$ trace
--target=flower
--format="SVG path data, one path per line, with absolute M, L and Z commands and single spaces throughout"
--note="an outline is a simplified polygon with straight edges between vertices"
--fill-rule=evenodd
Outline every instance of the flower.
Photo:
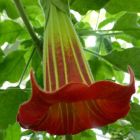
M 79 39 L 67 14 L 63 12 L 58 9 L 52 4 L 50 7 L 49 17 L 44 37 L 43 57 L 44 75 L 44 89 L 41 89 L 37 83 L 34 76 L 33 71 L 31 71 L 32 95 L 30 100 L 21 105 L 17 116 L 17 120 L 23 128 L 30 129 L 37 131 L 46 131 L 52 134 L 60 135 L 67 134 L 75 134 L 86 129 L 99 127 L 106 125 L 115 121 L 125 116 L 128 112 L 130 108 L 130 100 L 131 96 L 135 91 L 135 84 L 133 72 L 129 66 L 130 79 L 130 83 L 127 85 L 120 85 L 116 83 L 109 81 L 103 81 L 95 82 L 89 69 L 81 49 L 81 45 Z

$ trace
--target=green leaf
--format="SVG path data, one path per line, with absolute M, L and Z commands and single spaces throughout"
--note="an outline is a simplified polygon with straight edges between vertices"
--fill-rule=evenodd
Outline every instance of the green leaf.
M 106 39 L 104 36 L 103 41 L 106 52 L 108 52 L 112 51 L 113 47 L 112 49 L 112 45 L 111 38 L 107 37 L 109 38 L 106 37 Z
M 45 17 L 46 21 L 48 18 L 50 8 L 51 0 L 39 0 L 44 12 Z M 47 23 L 47 21 L 45 22 Z
M 0 0 L 0 12 L 4 11 L 5 10 L 7 14 L 10 18 L 14 19 L 18 17 L 19 17 L 17 10 L 15 6 L 15 5 L 12 0 Z M 1 28 L 0 27 L 0 29 L 1 29 Z
M 81 140 L 87 140 L 85 139 L 91 140 L 89 139 L 94 140 L 96 140 L 96 133 L 92 130 L 87 130 L 82 132 L 81 131 L 81 135 L 83 139 Z
M 130 138 L 129 135 L 132 127 L 127 121 L 121 120 L 116 121 L 115 123 L 109 124 L 109 125 L 102 128 L 102 130 L 104 134 L 109 133 L 111 137 L 110 140 L 125 140 L 126 139 L 131 140 L 133 139 L 128 139 Z
M 19 80 L 24 68 L 25 64 L 24 55 L 25 51 L 17 51 L 19 50 L 12 52 L 7 55 L 0 64 L 0 85 L 3 84 L 4 81 L 15 82 L 17 82 Z
M 98 10 L 104 6 L 109 0 L 86 0 L 88 1 L 84 0 L 73 0 L 72 5 L 71 3 L 71 8 L 74 10 L 78 11 L 79 13 L 84 14 L 89 10 Z
M 139 84 L 137 91 L 137 93 L 140 93 L 140 86 Z
M 24 29 L 17 23 L 11 20 L 6 20 L 0 23 L 0 45 L 1 45 L 6 42 L 12 43 L 15 42 L 15 41 L 18 37 L 24 33 Z
M 0 139 L 3 140 L 4 136 L 4 132 L 6 131 L 2 132 L 4 131 L 0 131 Z
M 92 130 L 88 130 L 84 131 L 78 134 L 74 135 L 73 136 L 73 140 L 96 140 L 96 135 L 94 131 Z
M 22 0 L 23 4 L 26 6 L 34 5 L 38 5 L 39 4 L 38 0 Z
M 115 20 L 117 20 L 127 12 L 121 11 L 123 12 L 121 12 L 114 14 L 113 15 L 107 12 L 106 13 L 105 15 L 106 17 L 104 20 L 99 23 L 98 28 L 100 28 L 100 29 L 109 24 L 109 23 L 113 23 L 117 21 Z
M 122 11 L 136 12 L 140 12 L 140 2 L 139 4 L 140 1 L 138 0 L 121 0 L 123 1 L 117 0 L 110 0 L 105 7 L 106 10 L 112 14 Z
M 25 10 L 25 12 L 28 17 L 28 18 L 33 26 L 35 27 L 33 28 L 39 28 L 44 26 L 45 20 L 44 13 L 43 15 L 42 9 L 38 2 L 39 1 L 33 0 L 29 1 L 25 0 L 27 1 L 24 0 L 23 3 Z
M 80 32 L 80 35 L 85 35 L 87 31 L 92 30 L 93 32 L 92 28 L 88 22 L 84 22 L 80 21 L 81 22 L 77 22 L 75 25 L 75 28 L 79 33 L 81 30 L 85 32 L 82 34 Z
M 5 140 L 20 140 L 21 132 L 20 126 L 16 123 L 13 125 L 9 125 L 6 131 L 6 135 L 4 139 Z
M 0 48 L 0 64 L 2 62 L 4 54 L 2 50 Z
M 113 30 L 119 30 L 123 31 L 127 34 L 132 36 L 138 39 L 139 39 L 140 33 L 140 25 L 138 24 L 138 20 L 139 16 L 138 18 L 137 14 L 133 13 L 128 13 L 124 15 L 119 18 L 115 24 L 113 28 Z
M 100 23 L 99 24 L 98 28 L 102 28 L 108 24 L 114 21 L 116 19 L 112 17 L 113 18 L 108 18 L 104 20 Z
M 124 72 L 113 69 L 114 74 L 116 81 L 119 81 L 117 82 L 122 83 L 124 79 L 124 75 L 125 77 Z
M 122 70 L 127 72 L 128 71 L 127 69 L 128 65 L 130 65 L 134 71 L 136 77 L 140 79 L 140 49 L 138 48 L 128 48 L 130 49 L 125 49 L 122 51 L 116 51 L 118 50 L 113 51 L 107 55 L 103 56 L 104 60 L 105 59 L 118 68 Z
M 88 61 L 89 63 L 90 69 L 91 67 L 91 71 L 93 74 L 93 78 L 94 76 L 95 81 L 106 80 L 106 79 L 110 80 L 111 79 L 113 75 L 113 71 L 112 67 L 105 62 L 103 61 L 99 58 L 95 57 L 91 57 Z
M 51 0 L 52 3 L 58 8 L 64 12 L 68 13 L 69 11 L 68 5 L 68 1 L 66 0 Z
M 24 102 L 24 101 L 28 99 L 28 95 L 29 96 L 27 91 L 19 89 L 16 89 L 12 88 L 14 89 L 0 90 L 0 130 L 2 130 L 8 127 L 9 124 L 11 124 L 15 123 L 16 119 L 16 115 L 20 104 Z
M 126 118 L 127 120 L 131 122 L 131 123 L 135 129 L 140 130 L 140 105 L 136 104 L 137 103 L 132 103 L 131 105 L 131 109 L 129 113 Z
M 139 104 L 139 99 L 137 97 L 133 97 L 133 102 Z
M 140 138 L 140 131 L 138 131 L 134 129 L 134 130 L 131 131 L 131 133 L 135 140 L 139 140 Z
M 56 136 L 55 140 L 62 140 L 62 136 Z
M 35 72 L 35 76 L 37 81 L 39 85 L 43 88 L 43 68 L 42 64 L 41 59 L 37 51 L 36 50 L 32 58 L 31 64 Z

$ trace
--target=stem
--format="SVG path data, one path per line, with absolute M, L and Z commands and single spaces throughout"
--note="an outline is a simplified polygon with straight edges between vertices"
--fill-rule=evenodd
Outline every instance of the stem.
M 94 35 L 95 36 L 104 36 L 113 35 L 117 35 L 124 34 L 124 32 L 120 31 L 113 31 L 111 32 L 110 30 L 110 33 L 102 33 L 102 31 L 100 30 L 93 30 L 95 31 L 91 30 L 79 30 L 78 33 L 79 35 L 84 36 Z M 104 31 L 103 30 L 103 32 L 104 32 Z M 107 32 L 107 31 L 106 30 L 106 32 Z
M 33 50 L 26 65 L 21 76 L 18 86 L 20 86 L 25 74 L 28 67 L 33 56 L 35 52 L 36 48 L 33 48 Z
M 95 56 L 96 57 L 97 57 L 107 62 L 109 62 L 107 60 L 102 57 L 102 56 L 95 52 L 85 48 L 83 48 L 83 50 Z
M 65 135 L 65 140 L 72 140 L 72 135 Z
M 38 37 L 36 36 L 35 32 L 30 23 L 27 16 L 26 15 L 22 4 L 20 0 L 14 0 L 15 4 L 22 19 L 31 37 L 34 43 L 35 44 L 40 55 L 42 56 L 42 43 Z
M 102 56 L 95 52 L 85 48 L 83 50 L 89 53 L 98 58 L 99 58 L 106 63 L 116 67 L 116 68 L 121 69 L 119 68 L 107 60 Z

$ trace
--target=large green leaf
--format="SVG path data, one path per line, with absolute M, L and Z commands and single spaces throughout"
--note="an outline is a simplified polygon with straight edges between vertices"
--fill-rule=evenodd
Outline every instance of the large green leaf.
M 137 14 L 133 13 L 128 13 L 124 15 L 119 18 L 115 24 L 113 28 L 113 30 L 118 30 L 123 31 L 127 34 L 132 36 L 138 39 L 139 39 L 140 35 L 140 25 L 138 24 L 138 20 L 139 18 Z
M 13 52 L 8 54 L 3 60 L 0 64 L 0 85 L 5 81 L 13 82 L 17 82 L 20 78 L 23 71 L 25 65 L 24 54 L 26 52 L 22 51 L 15 51 Z
M 2 22 L 0 22 L 0 44 L 1 46 L 4 42 L 8 42 L 11 43 L 15 42 L 15 40 L 20 36 L 24 36 L 22 35 L 25 31 L 19 24 L 11 20 L 6 20 Z
M 132 103 L 131 105 L 131 109 L 129 113 L 126 118 L 127 120 L 131 122 L 131 123 L 135 129 L 140 130 L 140 105 L 136 104 L 137 103 Z
M 27 91 L 19 89 L 16 89 L 12 88 L 14 89 L 0 90 L 0 129 L 2 130 L 8 127 L 9 124 L 11 124 L 15 123 L 16 119 L 16 115 L 20 104 L 24 102 L 24 101 L 28 99 L 28 95 Z
M 104 6 L 109 0 L 73 0 L 72 5 L 71 3 L 71 8 L 81 13 L 81 14 L 85 14 L 88 10 L 98 10 Z
M 138 0 L 121 0 L 123 1 L 117 0 L 110 0 L 106 6 L 107 7 L 105 7 L 107 11 L 113 14 L 121 11 L 138 12 L 140 12 L 140 1 Z
M 16 123 L 12 125 L 9 125 L 6 131 L 6 136 L 5 134 L 4 140 L 20 140 L 21 134 L 21 130 L 20 126 Z
M 138 48 L 128 48 L 130 49 L 125 49 L 122 51 L 116 51 L 116 50 L 111 52 L 111 53 L 102 57 L 118 68 L 122 70 L 127 72 L 127 68 L 129 64 L 130 65 L 134 71 L 136 77 L 140 79 L 140 49 Z
M 0 12 L 1 12 L 5 10 L 7 14 L 10 18 L 14 18 L 13 19 L 18 17 L 19 16 L 17 11 L 15 5 L 12 0 L 0 0 Z M 0 27 L 0 29 L 1 29 L 1 28 Z

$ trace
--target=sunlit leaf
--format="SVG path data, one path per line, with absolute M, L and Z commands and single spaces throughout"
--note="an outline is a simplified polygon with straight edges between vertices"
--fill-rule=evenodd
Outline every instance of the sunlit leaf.
M 105 59 L 118 68 L 122 70 L 127 72 L 128 65 L 130 65 L 134 71 L 135 72 L 135 76 L 140 79 L 140 49 L 138 48 L 128 48 L 130 49 L 125 49 L 122 51 L 113 51 L 107 55 L 103 56 L 104 60 Z
M 89 10 L 98 10 L 104 6 L 109 0 L 87 0 L 89 1 L 81 0 L 73 0 L 72 5 L 71 3 L 71 8 L 77 11 L 82 14 L 84 14 Z
M 9 17 L 14 19 L 18 17 L 19 15 L 15 6 L 15 5 L 12 0 L 0 0 L 0 12 L 5 11 L 6 11 L 6 12 Z
M 19 50 L 12 52 L 7 55 L 0 64 L 0 85 L 3 84 L 4 81 L 15 82 L 19 81 L 20 78 L 22 73 L 25 66 L 25 64 L 24 55 L 25 51 L 17 51 Z
M 128 13 L 124 15 L 118 19 L 113 28 L 113 30 L 116 30 L 125 31 L 123 32 L 134 37 L 138 39 L 139 39 L 140 33 L 140 25 L 138 24 L 138 20 L 139 16 L 138 18 L 137 14 L 133 13 Z
M 107 11 L 113 14 L 121 11 L 137 12 L 140 12 L 140 7 L 139 0 L 128 0 L 130 1 L 126 0 L 121 1 L 119 0 L 110 0 L 106 6 L 107 7 L 105 7 Z
M 0 45 L 1 45 L 5 42 L 7 42 L 12 43 L 16 41 L 16 40 L 19 36 L 23 36 L 23 33 L 25 33 L 25 29 L 24 29 L 17 23 L 11 20 L 6 20 L 2 22 L 0 22 Z
M 4 140 L 20 140 L 21 133 L 21 129 L 19 125 L 19 124 L 16 123 L 12 125 L 9 125 L 6 131 L 6 134 Z
M 88 130 L 84 131 L 78 134 L 74 135 L 73 136 L 73 140 L 96 140 L 96 135 L 94 131 L 92 130 Z

